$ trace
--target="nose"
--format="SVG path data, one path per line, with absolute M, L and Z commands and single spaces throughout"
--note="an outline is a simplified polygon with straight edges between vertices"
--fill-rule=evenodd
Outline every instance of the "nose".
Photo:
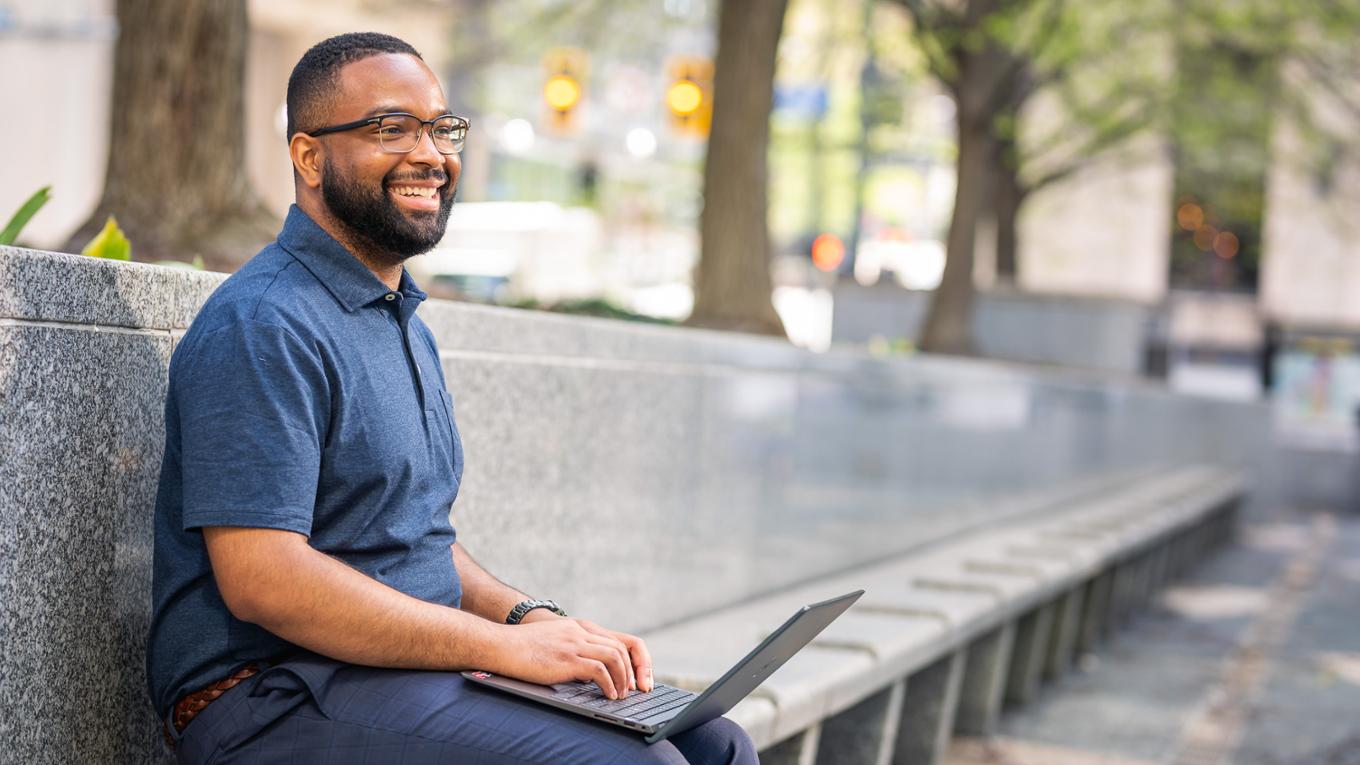
M 443 164 L 444 156 L 436 149 L 431 132 L 433 127 L 429 125 L 422 125 L 418 137 L 417 145 L 407 155 L 407 159 L 414 164 L 422 164 L 436 167 Z

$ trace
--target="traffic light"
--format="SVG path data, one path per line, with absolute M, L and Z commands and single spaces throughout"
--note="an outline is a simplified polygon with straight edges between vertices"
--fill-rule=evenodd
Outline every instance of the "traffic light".
M 671 128 L 678 134 L 695 137 L 707 137 L 712 119 L 713 65 L 710 59 L 699 56 L 678 56 L 671 59 L 668 66 L 669 82 L 665 94 Z
M 845 257 L 845 246 L 841 239 L 832 233 L 822 233 L 813 240 L 811 247 L 811 257 L 814 267 L 824 272 L 835 272 L 841 265 Z
M 549 132 L 561 135 L 567 135 L 576 132 L 578 114 L 584 93 L 584 83 L 587 71 L 588 59 L 584 51 L 573 48 L 557 48 L 551 50 L 543 59 L 545 78 L 543 96 L 547 111 L 546 122 Z

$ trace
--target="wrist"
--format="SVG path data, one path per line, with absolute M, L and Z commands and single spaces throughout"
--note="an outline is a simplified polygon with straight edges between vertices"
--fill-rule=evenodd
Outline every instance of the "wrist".
M 487 629 L 488 642 L 484 646 L 477 667 L 468 667 L 508 676 L 515 676 L 518 663 L 530 652 L 527 646 L 521 645 L 525 632 L 513 630 L 512 625 L 487 621 L 484 625 Z

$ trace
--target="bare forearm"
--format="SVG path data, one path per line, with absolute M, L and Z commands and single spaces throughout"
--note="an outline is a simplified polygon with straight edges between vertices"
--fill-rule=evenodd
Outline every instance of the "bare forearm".
M 515 627 L 500 622 L 522 593 L 496 580 L 456 545 L 451 552 L 470 583 L 472 609 L 461 610 L 421 601 L 387 586 L 312 548 L 302 534 L 272 529 L 205 526 L 203 532 L 217 586 L 232 615 L 262 627 L 299 646 L 345 662 L 382 667 L 449 670 L 477 668 L 538 683 L 556 683 L 568 680 L 594 681 L 613 699 L 637 686 L 635 676 L 650 677 L 650 661 L 640 639 L 609 631 L 588 622 L 551 616 L 525 620 Z M 495 620 L 477 615 L 484 612 Z
M 463 591 L 461 608 L 497 623 L 502 623 L 515 605 L 528 598 L 526 594 L 498 580 L 475 561 L 458 542 L 452 546 L 453 557 L 461 582 Z
M 275 545 L 270 551 L 268 566 L 254 566 L 238 592 L 250 592 L 250 596 L 227 599 L 238 617 L 257 624 L 293 644 L 342 661 L 372 666 L 429 669 L 497 668 L 502 643 L 496 631 L 507 629 L 474 615 L 410 597 L 304 544 Z M 214 554 L 214 566 L 219 582 L 240 572 L 232 572 L 230 541 L 217 543 L 225 555 Z

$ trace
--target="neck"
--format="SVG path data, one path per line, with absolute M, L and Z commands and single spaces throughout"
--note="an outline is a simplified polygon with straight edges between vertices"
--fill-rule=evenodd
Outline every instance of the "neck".
M 385 286 L 394 291 L 398 289 L 402 273 L 404 259 L 382 251 L 350 228 L 331 213 L 330 209 L 316 200 L 299 198 L 297 203 L 299 207 L 319 226 L 369 269 Z

